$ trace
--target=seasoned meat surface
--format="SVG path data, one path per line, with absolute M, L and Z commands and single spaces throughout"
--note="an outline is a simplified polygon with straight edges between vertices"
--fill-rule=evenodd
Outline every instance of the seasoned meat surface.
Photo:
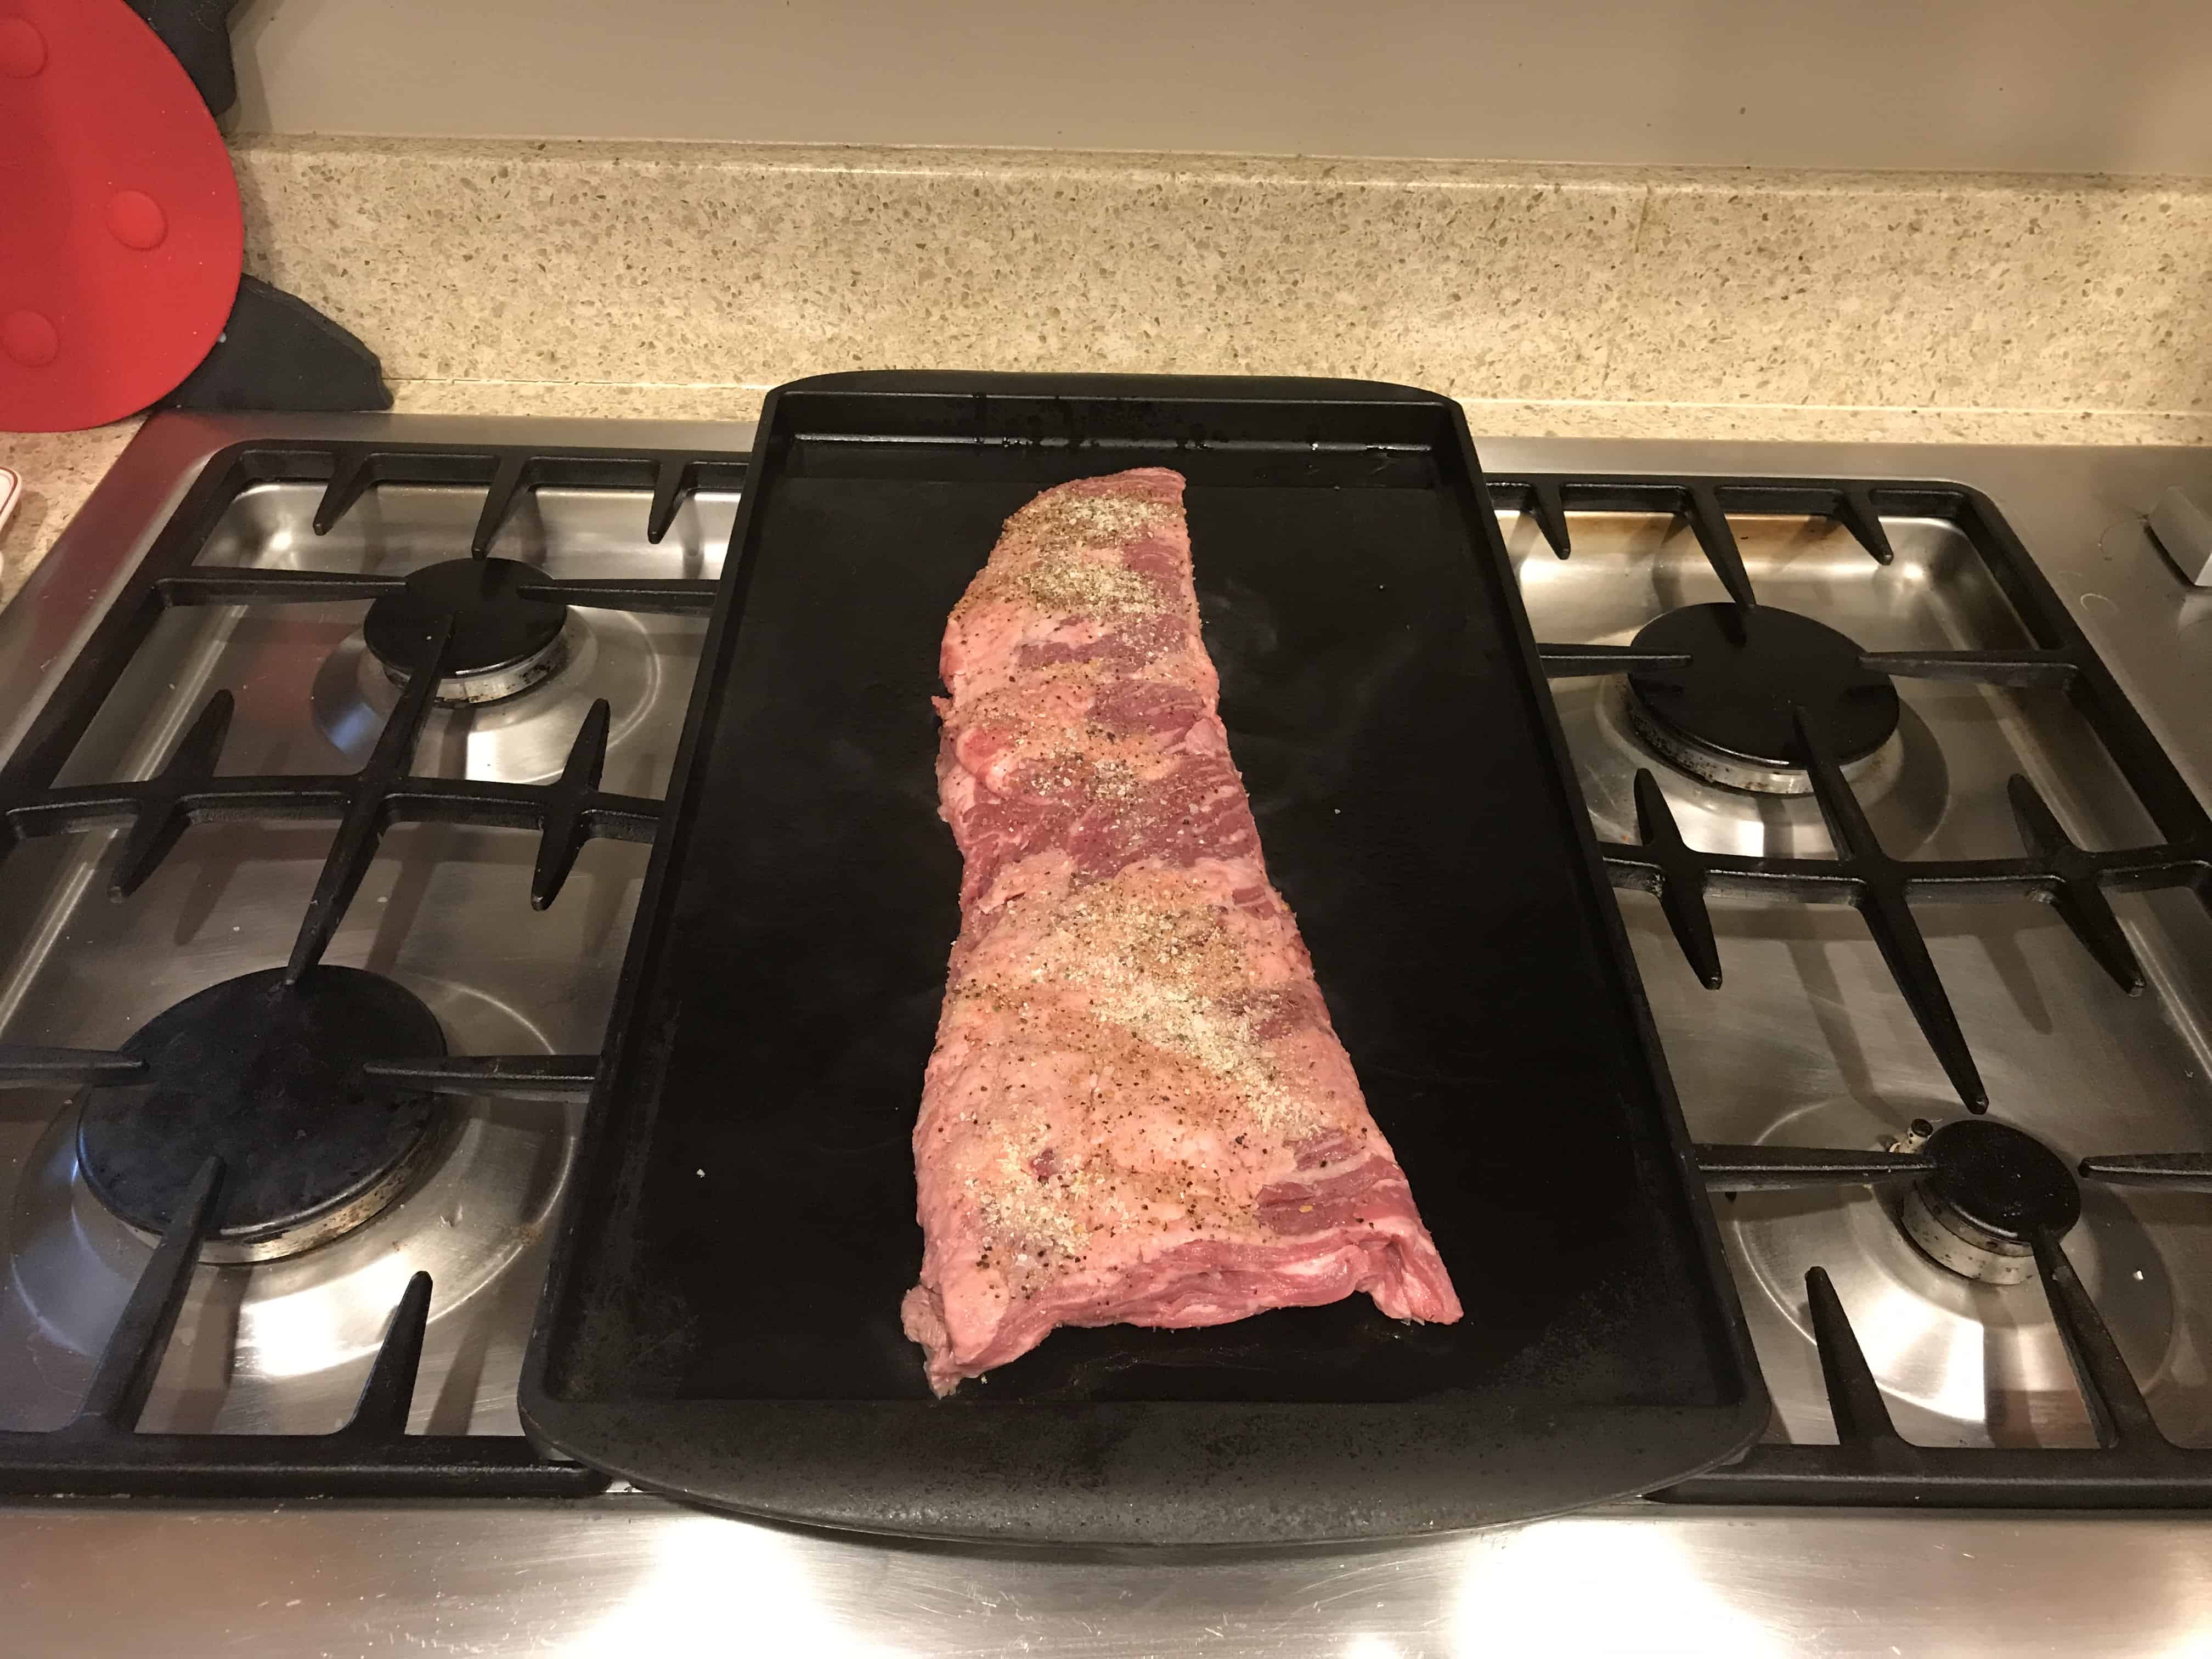
M 1255 825 L 1217 711 L 1218 680 L 1201 640 L 1179 473 L 1149 467 L 1052 488 L 1018 510 L 950 618 L 942 648 L 940 805 L 964 857 L 961 925 L 914 1141 L 925 1260 L 902 1316 L 939 1394 L 1029 1351 L 1058 1325 L 1204 1326 L 1365 1291 L 1391 1317 L 1450 1322 L 1462 1316 L 1456 1294 L 1333 1029 L 1293 917 L 1267 879 Z

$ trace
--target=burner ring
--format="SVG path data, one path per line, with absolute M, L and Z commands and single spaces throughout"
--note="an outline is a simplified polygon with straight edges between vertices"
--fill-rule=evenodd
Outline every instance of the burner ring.
M 436 702 L 449 707 L 494 702 L 516 695 L 558 671 L 568 657 L 563 635 L 568 608 L 562 603 L 523 597 L 522 585 L 544 580 L 544 572 L 520 562 L 497 558 L 443 561 L 409 574 L 403 590 L 380 597 L 371 605 L 362 626 L 364 642 L 392 680 L 404 685 L 440 625 L 450 618 L 453 630 Z
M 1996 1284 L 2022 1283 L 2035 1276 L 2032 1240 L 2039 1231 L 2062 1237 L 2080 1220 L 2081 1193 L 2071 1167 L 2036 1138 L 2006 1124 L 1983 1118 L 1952 1121 L 1930 1133 L 1919 1147 L 1936 1163 L 1935 1170 L 1909 1188 L 1899 1202 L 1899 1220 L 1908 1237 L 1936 1264 L 1970 1279 Z
M 228 1262 L 267 1261 L 297 1254 L 351 1231 L 392 1203 L 439 1147 L 453 1112 L 439 1095 L 374 1092 L 358 1073 L 362 1061 L 384 1056 L 444 1054 L 445 1039 L 434 1015 L 404 987 L 356 969 L 319 967 L 288 988 L 281 969 L 260 971 L 212 986 L 155 1017 L 121 1046 L 148 1066 L 144 1081 L 85 1091 L 76 1132 L 77 1163 L 89 1190 L 119 1219 L 143 1234 L 160 1236 L 205 1158 L 220 1156 L 226 1171 L 202 1260 Z
M 1687 655 L 1683 667 L 1632 670 L 1627 676 L 1627 708 L 1637 731 L 1669 761 L 1707 781 L 1759 793 L 1806 793 L 1811 787 L 1797 744 L 1791 708 L 1801 707 L 1841 767 L 1848 768 L 1873 756 L 1897 731 L 1901 713 L 1898 694 L 1887 677 L 1863 665 L 1859 647 L 1845 635 L 1810 618 L 1775 607 L 1711 604 L 1682 607 L 1656 618 L 1635 635 L 1632 649 Z

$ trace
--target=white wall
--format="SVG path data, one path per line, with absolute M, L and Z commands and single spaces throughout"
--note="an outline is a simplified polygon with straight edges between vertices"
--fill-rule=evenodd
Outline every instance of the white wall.
M 1079 5 L 1030 0 L 253 0 L 237 15 L 242 131 L 1006 146 L 1834 167 L 2212 173 L 2212 0 L 1133 0 Z

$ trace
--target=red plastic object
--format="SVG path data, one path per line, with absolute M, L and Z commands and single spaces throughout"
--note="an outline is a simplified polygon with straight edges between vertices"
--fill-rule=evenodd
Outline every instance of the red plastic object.
M 139 410 L 175 387 L 204 358 L 228 319 L 238 284 L 243 249 L 240 200 L 225 144 L 188 76 L 150 29 L 120 0 L 0 0 L 0 430 L 67 430 L 94 426 Z

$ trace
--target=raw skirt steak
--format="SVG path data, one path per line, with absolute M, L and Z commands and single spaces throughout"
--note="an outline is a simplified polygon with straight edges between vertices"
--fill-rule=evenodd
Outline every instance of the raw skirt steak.
M 1217 713 L 1218 680 L 1200 637 L 1180 474 L 1154 467 L 1048 489 L 1016 513 L 950 619 L 942 649 L 940 804 L 963 855 L 963 921 L 914 1140 L 925 1260 L 902 1312 L 939 1394 L 1029 1351 L 1059 1325 L 1206 1326 L 1365 1291 L 1391 1317 L 1451 1322 L 1462 1316 L 1455 1292 L 1332 1027 L 1292 915 L 1268 883 L 1251 811 Z

